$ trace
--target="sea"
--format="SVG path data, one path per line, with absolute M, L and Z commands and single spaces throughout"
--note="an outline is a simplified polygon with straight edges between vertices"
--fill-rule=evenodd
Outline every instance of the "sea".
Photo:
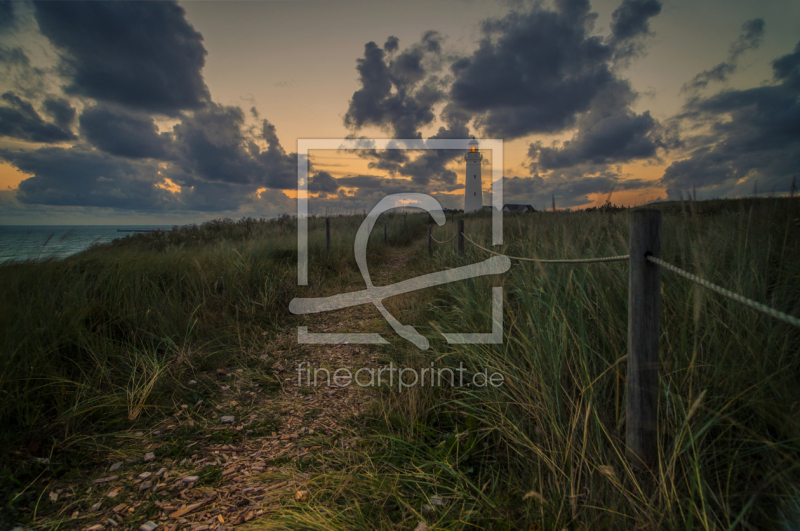
M 42 260 L 66 257 L 81 252 L 96 243 L 104 243 L 136 233 L 127 231 L 136 231 L 166 229 L 171 229 L 174 225 L 77 225 L 73 226 L 65 225 L 46 226 L 42 225 L 0 225 L 0 263 L 23 260 Z

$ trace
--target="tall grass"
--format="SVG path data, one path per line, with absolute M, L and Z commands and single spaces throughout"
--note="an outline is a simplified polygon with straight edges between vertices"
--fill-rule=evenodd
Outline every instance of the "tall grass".
M 66 473 L 91 461 L 85 446 L 102 444 L 102 436 L 158 419 L 189 391 L 183 385 L 191 372 L 238 362 L 244 352 L 263 352 L 291 319 L 287 303 L 297 294 L 297 222 L 286 217 L 274 221 L 226 220 L 127 237 L 62 260 L 24 261 L 0 265 L 0 480 L 0 501 L 5 506 L 38 472 L 25 458 L 31 454 L 52 459 L 51 471 Z M 325 253 L 324 218 L 309 219 L 310 285 L 303 293 L 349 286 L 358 270 L 351 250 L 362 216 L 331 218 L 332 253 Z M 420 215 L 405 219 L 391 215 L 384 217 L 390 245 L 402 245 L 421 235 L 426 223 Z M 369 260 L 378 263 L 386 256 L 382 226 L 375 229 L 369 245 Z
M 406 351 L 405 363 L 414 366 L 465 364 L 472 372 L 486 370 L 504 375 L 502 386 L 386 390 L 369 428 L 373 434 L 358 453 L 340 458 L 337 471 L 312 481 L 315 503 L 294 509 L 263 527 L 308 529 L 349 528 L 380 529 L 413 528 L 419 520 L 442 529 L 786 529 L 800 521 L 800 385 L 800 331 L 700 288 L 665 271 L 662 275 L 658 462 L 651 471 L 634 471 L 624 458 L 628 267 L 625 262 L 569 266 L 517 262 L 501 280 L 486 277 L 443 287 L 432 296 L 418 295 L 419 318 L 437 322 L 451 330 L 487 330 L 490 286 L 501 284 L 505 289 L 504 345 L 446 345 L 434 340 L 431 353 Z M 709 204 L 661 205 L 664 211 L 662 258 L 713 282 L 792 314 L 800 316 L 800 200 L 777 199 Z M 578 212 L 506 216 L 503 252 L 514 257 L 573 258 L 628 254 L 628 215 Z M 461 261 L 451 250 L 436 253 L 431 271 L 486 258 L 486 254 L 467 243 L 467 257 Z M 491 231 L 489 216 L 467 217 L 466 233 L 489 248 Z

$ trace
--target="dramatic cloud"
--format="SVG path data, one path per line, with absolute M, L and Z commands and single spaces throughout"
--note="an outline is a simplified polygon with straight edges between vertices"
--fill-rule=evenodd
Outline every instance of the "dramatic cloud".
M 255 182 L 259 185 L 276 189 L 286 189 L 297 188 L 297 157 L 295 153 L 287 154 L 281 145 L 277 136 L 275 126 L 265 119 L 262 123 L 262 137 L 267 143 L 267 149 L 261 153 L 251 143 L 251 151 L 261 165 L 263 170 Z
M 2 100 L 8 106 L 0 106 L 0 136 L 6 136 L 28 141 L 49 143 L 65 141 L 74 139 L 74 135 L 67 129 L 55 124 L 45 122 L 36 111 L 31 103 L 22 99 L 10 91 L 2 94 Z
M 296 186 L 296 156 L 286 154 L 278 141 L 274 126 L 265 119 L 262 124 L 262 138 L 267 144 L 267 150 L 262 152 L 258 145 L 244 131 L 244 113 L 241 108 L 210 103 L 207 108 L 196 112 L 174 127 L 175 141 L 183 171 L 191 175 L 196 175 L 207 181 L 257 185 L 272 188 L 291 188 Z
M 742 31 L 737 40 L 731 44 L 727 61 L 722 62 L 710 69 L 700 73 L 690 82 L 682 87 L 682 92 L 690 92 L 705 88 L 711 82 L 725 82 L 737 70 L 739 57 L 747 51 L 755 49 L 759 47 L 763 39 L 764 31 L 764 20 L 759 18 L 746 21 L 742 26 Z
M 397 51 L 399 41 L 391 36 L 382 50 L 374 41 L 365 45 L 364 57 L 356 60 L 362 88 L 354 92 L 344 119 L 345 125 L 353 129 L 359 129 L 366 126 L 377 126 L 392 133 L 395 138 L 421 138 L 419 128 L 430 124 L 436 118 L 432 107 L 445 96 L 440 87 L 440 80 L 433 75 L 421 83 L 432 70 L 438 68 L 442 37 L 436 32 L 425 33 L 421 40 L 386 62 L 387 51 Z M 426 69 L 426 62 L 429 58 L 431 62 Z
M 606 41 L 590 34 L 596 17 L 586 0 L 556 1 L 556 11 L 545 9 L 537 4 L 528 12 L 513 12 L 499 20 L 488 20 L 483 23 L 483 38 L 472 56 L 459 59 L 451 65 L 455 78 L 450 94 L 454 107 L 475 116 L 475 125 L 488 136 L 512 139 L 535 133 L 556 133 L 575 126 L 578 116 L 590 109 L 595 98 L 621 82 L 613 68 L 624 46 L 627 51 L 634 38 L 648 33 L 648 19 L 660 13 L 660 2 L 653 0 L 627 0 L 614 12 L 612 24 L 613 36 Z M 630 50 L 621 55 L 630 55 Z
M 308 184 L 308 191 L 313 192 L 332 193 L 337 191 L 339 187 L 338 181 L 330 175 L 330 173 L 321 170 L 310 178 Z
M 455 105 L 476 116 L 476 124 L 487 136 L 511 139 L 534 133 L 558 132 L 574 124 L 576 114 L 588 110 L 593 98 L 615 78 L 608 66 L 614 51 L 599 38 L 588 35 L 587 26 L 594 17 L 590 14 L 588 2 L 559 2 L 559 11 L 546 10 L 536 6 L 528 13 L 513 12 L 502 19 L 485 21 L 483 25 L 484 38 L 472 56 L 455 62 L 452 67 L 456 78 L 449 95 Z
M 609 86 L 593 100 L 590 111 L 581 116 L 578 122 L 578 131 L 572 140 L 565 142 L 563 148 L 544 147 L 539 143 L 531 145 L 529 156 L 536 161 L 532 170 L 546 170 L 571 167 L 582 163 L 607 164 L 655 157 L 657 149 L 664 146 L 661 129 L 648 111 L 637 115 L 628 108 L 635 100 L 635 94 L 627 82 L 620 81 Z
M 160 135 L 153 119 L 148 116 L 138 116 L 122 110 L 101 106 L 85 109 L 80 118 L 80 126 L 81 134 L 94 146 L 108 153 L 124 157 L 137 158 L 152 158 L 161 159 L 166 158 L 171 142 L 168 135 Z
M 46 79 L 45 70 L 32 66 L 29 57 L 21 47 L 10 48 L 0 44 L 0 81 L 4 90 L 13 89 L 14 93 L 19 93 L 24 97 L 30 99 L 38 99 L 45 93 Z
M 12 0 L 0 0 L 0 33 L 16 27 L 13 2 Z
M 792 52 L 773 61 L 774 84 L 743 90 L 727 90 L 706 98 L 694 97 L 688 101 L 680 118 L 693 128 L 704 131 L 686 140 L 691 149 L 688 158 L 672 163 L 667 169 L 660 183 L 667 188 L 669 197 L 677 197 L 680 191 L 697 187 L 705 197 L 745 195 L 750 193 L 756 184 L 762 190 L 787 191 L 800 166 L 800 42 Z
M 396 52 L 399 48 L 399 39 L 394 36 L 390 36 L 385 43 L 383 49 L 388 53 L 392 53 Z
M 22 171 L 36 175 L 20 183 L 17 197 L 20 202 L 37 204 L 115 207 L 135 209 L 157 209 L 168 204 L 172 198 L 170 193 L 153 185 L 160 180 L 157 165 L 150 163 L 129 162 L 91 149 L 87 146 L 79 145 L 69 149 L 57 148 L 44 148 L 33 151 L 13 151 L 6 149 L 0 150 L 0 158 L 13 164 Z
M 124 105 L 132 108 L 176 116 L 180 110 L 201 108 L 209 99 L 209 93 L 201 74 L 206 54 L 201 35 L 186 21 L 184 10 L 174 2 L 62 2 L 34 1 L 36 19 L 42 32 L 63 54 L 61 67 L 70 81 L 65 87 L 66 92 Z
M 76 114 L 76 110 L 65 98 L 46 98 L 43 103 L 44 109 L 47 114 L 52 117 L 56 125 L 67 131 L 71 129 Z
M 620 41 L 633 38 L 641 35 L 649 33 L 649 19 L 659 14 L 662 7 L 661 2 L 657 0 L 623 0 L 622 4 L 612 13 L 612 21 L 611 26 L 612 34 L 615 39 Z

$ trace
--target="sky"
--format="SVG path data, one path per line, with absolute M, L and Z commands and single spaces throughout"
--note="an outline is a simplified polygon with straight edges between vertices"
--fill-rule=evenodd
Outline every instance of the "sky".
M 695 194 L 698 199 L 788 192 L 800 179 L 800 2 L 724 0 L 504 1 L 438 0 L 391 2 L 381 0 L 174 2 L 0 2 L 0 224 L 185 224 L 220 218 L 267 217 L 296 212 L 298 138 L 490 138 L 503 140 L 503 181 L 505 202 L 576 209 L 611 202 L 630 206 Z M 317 150 L 309 154 L 309 211 L 319 214 L 367 211 L 388 193 L 419 192 L 433 195 L 445 207 L 462 209 L 465 167 L 462 151 L 427 151 Z M 484 204 L 489 204 L 491 152 L 484 159 Z

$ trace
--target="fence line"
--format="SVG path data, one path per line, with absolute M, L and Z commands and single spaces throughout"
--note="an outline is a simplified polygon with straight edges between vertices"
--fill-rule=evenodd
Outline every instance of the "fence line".
M 703 287 L 709 289 L 734 301 L 789 324 L 800 327 L 800 319 L 788 314 L 784 313 L 736 293 L 716 285 L 691 273 L 685 271 L 671 264 L 653 256 L 646 256 L 647 260 L 656 264 Z
M 800 327 L 800 319 L 723 288 L 660 259 L 661 235 L 661 212 L 656 209 L 644 209 L 632 212 L 630 227 L 630 255 L 582 259 L 544 259 L 509 256 L 484 247 L 464 234 L 463 220 L 459 220 L 458 230 L 454 238 L 441 242 L 433 237 L 429 226 L 429 250 L 432 240 L 443 244 L 459 237 L 459 255 L 463 255 L 463 240 L 468 241 L 477 248 L 494 255 L 506 256 L 510 259 L 529 262 L 561 264 L 577 264 L 622 261 L 630 261 L 629 287 L 628 354 L 626 413 L 626 456 L 631 463 L 640 467 L 652 466 L 657 456 L 657 421 L 659 348 L 660 276 L 659 266 L 741 304 L 791 325 Z
M 454 235 L 454 236 L 447 240 L 441 241 L 437 240 L 436 238 L 432 236 L 432 240 L 437 243 L 440 244 L 445 244 L 450 242 L 454 240 L 457 236 L 458 235 Z
M 597 263 L 604 262 L 625 261 L 629 260 L 629 255 L 624 255 L 608 257 L 581 259 L 545 259 L 518 257 L 506 255 L 493 251 L 478 244 L 465 235 L 464 236 L 465 239 L 480 249 L 495 255 L 506 256 L 510 259 L 514 260 L 543 263 L 564 264 Z
M 793 326 L 800 327 L 800 319 L 743 296 L 714 284 L 652 255 L 648 255 L 646 259 L 674 273 L 728 298 Z M 623 255 L 607 257 L 580 259 L 544 259 L 512 256 L 497 252 L 482 246 L 464 234 L 464 238 L 476 247 L 494 255 L 505 256 L 512 260 L 542 263 L 565 264 L 598 263 L 605 262 L 626 261 L 630 260 L 630 255 Z M 457 234 L 447 240 L 441 242 L 432 236 L 433 241 L 440 244 L 445 244 L 450 242 L 458 236 Z
M 638 466 L 647 467 L 653 464 L 657 455 L 658 354 L 660 299 L 660 267 L 746 306 L 791 325 L 800 327 L 800 319 L 757 302 L 712 283 L 660 259 L 661 235 L 661 211 L 656 209 L 633 210 L 630 219 L 630 251 L 628 255 L 581 259 L 544 259 L 508 256 L 482 246 L 464 234 L 464 220 L 458 220 L 457 234 L 448 240 L 440 241 L 432 236 L 432 224 L 428 229 L 428 249 L 432 254 L 432 242 L 447 244 L 458 237 L 457 250 L 460 257 L 464 255 L 464 240 L 489 253 L 521 261 L 560 264 L 576 264 L 626 261 L 630 262 L 629 284 L 628 355 L 626 415 L 626 454 L 629 461 Z M 329 222 L 326 218 L 326 244 L 330 254 Z

